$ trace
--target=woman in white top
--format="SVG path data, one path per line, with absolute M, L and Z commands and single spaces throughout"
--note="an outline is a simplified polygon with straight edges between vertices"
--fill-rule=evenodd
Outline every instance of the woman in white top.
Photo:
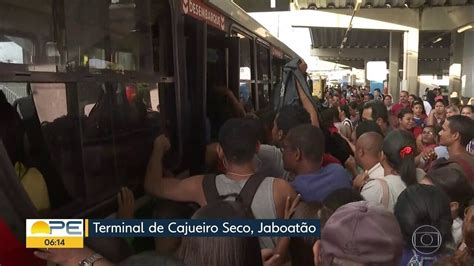
M 401 192 L 408 186 L 415 184 L 417 184 L 415 159 L 416 143 L 415 139 L 411 133 L 403 130 L 394 130 L 387 134 L 384 140 L 382 148 L 382 155 L 381 164 L 384 170 L 384 177 L 383 179 L 386 183 L 389 196 L 387 208 L 392 211 Z M 381 185 L 382 190 L 385 186 L 382 181 Z M 382 197 L 382 203 L 383 201 L 383 196 Z
M 357 142 L 356 159 L 366 170 L 365 177 L 363 173 L 355 178 L 353 186 L 356 188 L 361 188 L 361 195 L 368 201 L 380 203 L 387 209 L 393 212 L 393 210 L 399 195 L 407 186 L 417 183 L 414 155 L 416 145 L 413 135 L 408 132 L 400 130 L 396 130 L 389 133 L 383 140 L 374 133 L 368 133 L 361 135 Z M 374 152 L 380 151 L 374 146 L 379 146 L 382 141 L 381 148 L 382 151 L 380 156 L 380 163 L 374 164 L 376 158 L 371 159 L 371 163 L 364 163 L 365 158 L 371 154 L 370 149 L 374 150 L 372 156 L 376 155 Z M 366 179 L 360 187 L 360 179 Z

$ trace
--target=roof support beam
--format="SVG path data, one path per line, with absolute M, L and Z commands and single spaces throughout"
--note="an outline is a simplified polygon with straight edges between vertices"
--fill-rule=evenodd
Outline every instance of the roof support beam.
M 312 48 L 310 52 L 311 56 L 336 58 L 341 57 L 347 59 L 366 59 L 368 60 L 382 58 L 387 58 L 389 50 L 388 48 L 346 48 L 342 49 L 341 54 L 339 48 Z

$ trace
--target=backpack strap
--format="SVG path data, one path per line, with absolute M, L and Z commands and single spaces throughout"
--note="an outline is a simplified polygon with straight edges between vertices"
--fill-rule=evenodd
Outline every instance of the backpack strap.
M 465 173 L 468 178 L 468 180 L 473 181 L 474 179 L 474 170 L 469 163 L 469 162 L 462 158 L 458 157 L 457 157 L 452 160 L 452 161 L 459 164 L 461 166 Z
M 381 204 L 386 208 L 388 208 L 389 202 L 389 190 L 388 186 L 387 181 L 381 178 L 377 178 L 377 179 L 382 187 L 382 195 Z
M 205 174 L 202 182 L 202 186 L 207 204 L 209 204 L 218 200 L 221 198 L 218 192 L 216 184 L 216 175 L 214 174 L 207 174 L 206 176 Z
M 250 207 L 257 190 L 258 189 L 260 185 L 266 177 L 266 176 L 260 173 L 256 173 L 249 178 L 240 192 L 236 199 L 236 201 L 242 202 L 241 203 L 245 206 Z

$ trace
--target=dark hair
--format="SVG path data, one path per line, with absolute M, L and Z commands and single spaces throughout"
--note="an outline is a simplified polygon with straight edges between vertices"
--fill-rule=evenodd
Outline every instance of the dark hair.
M 9 104 L 4 93 L 0 89 L 0 138 L 13 165 L 17 162 L 24 162 L 24 144 L 23 144 L 25 133 L 25 129 L 22 121 L 19 115 L 15 109 Z
M 432 129 L 434 138 L 436 142 L 438 141 L 439 137 L 439 133 L 441 129 L 439 126 L 431 125 L 424 125 L 426 126 L 422 129 L 428 128 Z
M 374 100 L 374 95 L 372 93 L 368 93 L 369 100 Z
M 382 91 L 378 88 L 376 88 L 375 87 L 374 92 L 377 91 L 380 93 Z
M 304 108 L 299 106 L 288 105 L 282 107 L 279 111 L 276 117 L 276 124 L 279 130 L 282 130 L 285 135 L 287 134 L 290 129 L 296 126 L 303 124 L 311 124 L 311 119 L 309 114 Z
M 415 139 L 413 135 L 409 132 L 404 130 L 394 130 L 390 132 L 385 137 L 382 150 L 388 162 L 398 173 L 407 186 L 412 185 L 417 183 L 416 175 L 415 154 L 417 148 Z M 401 150 L 407 147 L 411 148 L 411 153 L 402 157 Z
M 436 103 L 440 102 L 441 103 L 445 106 L 446 106 L 446 104 L 444 100 L 443 99 L 440 99 L 436 100 L 433 106 L 437 104 Z
M 340 108 L 340 110 L 344 113 L 347 118 L 351 117 L 350 116 L 350 114 L 348 105 L 341 105 Z
M 320 124 L 322 128 L 327 128 L 333 125 L 335 120 L 338 120 L 338 116 L 339 112 L 338 109 L 333 107 L 334 108 L 330 108 L 324 109 L 321 113 L 320 119 Z
M 463 109 L 468 108 L 472 111 L 470 112 L 474 112 L 474 107 L 471 105 L 465 105 L 461 107 L 461 109 L 460 107 L 461 113 Z
M 398 115 L 398 119 L 403 119 L 403 117 L 407 114 L 413 114 L 412 110 L 408 109 L 409 108 L 405 108 L 401 110 Z
M 359 106 L 357 102 L 353 101 L 354 102 L 350 102 L 349 105 L 350 108 L 357 110 L 359 109 Z
M 265 137 L 261 140 L 260 140 L 262 144 L 266 144 L 270 143 L 270 139 L 272 129 L 273 129 L 275 117 L 276 117 L 276 113 L 274 110 L 270 109 L 260 109 L 260 110 L 256 112 L 256 113 L 264 127 Z
M 313 235 L 310 235 L 302 237 L 291 237 L 289 249 L 291 258 L 291 265 L 313 265 L 314 261 L 314 258 L 312 249 L 314 244 L 319 238 Z M 316 219 L 320 220 L 320 227 L 322 228 L 333 212 L 333 211 L 327 208 L 322 204 L 318 202 L 300 202 L 296 208 L 292 219 Z
M 455 115 L 448 118 L 447 119 L 449 122 L 449 127 L 451 131 L 456 132 L 460 134 L 460 144 L 464 146 L 467 146 L 470 141 L 474 138 L 474 121 L 468 117 L 460 115 Z
M 366 121 L 360 121 L 357 126 L 355 132 L 356 130 L 356 137 L 357 139 L 362 135 L 365 133 L 370 132 L 374 132 L 378 133 L 383 136 L 383 134 L 381 129 L 379 125 L 374 121 L 368 120 L 364 120 Z
M 372 110 L 372 117 L 373 121 L 375 121 L 379 118 L 381 118 L 384 122 L 388 123 L 388 111 L 385 105 L 380 101 L 377 101 L 373 100 L 364 104 L 363 109 L 366 109 L 371 108 Z
M 257 136 L 257 140 L 261 143 L 268 143 L 267 136 L 265 128 L 265 126 L 261 120 L 260 118 L 251 115 L 247 115 L 244 117 L 243 118 L 248 125 L 253 128 L 254 132 L 256 132 Z
M 258 239 L 255 237 L 183 237 L 178 257 L 183 261 L 185 265 L 208 265 L 213 266 L 228 265 L 235 266 L 258 265 L 262 265 L 262 261 Z M 198 219 L 248 219 L 249 217 L 240 203 L 231 201 L 219 201 L 205 206 L 196 212 L 193 218 Z
M 413 248 L 412 240 L 413 234 L 419 226 L 427 225 L 435 227 L 440 232 L 442 239 L 441 247 L 444 247 L 446 243 L 452 240 L 451 227 L 452 229 L 452 220 L 448 196 L 445 193 L 435 186 L 420 184 L 414 184 L 416 185 L 409 186 L 400 194 L 395 205 L 394 213 L 399 223 L 405 243 L 408 247 Z
M 415 100 L 412 105 L 412 109 L 415 105 L 420 105 L 422 109 L 422 114 L 426 115 L 426 112 L 423 101 L 421 99 L 417 99 L 420 97 L 416 97 Z
M 340 207 L 344 205 L 352 202 L 363 201 L 364 199 L 359 192 L 351 188 L 343 188 L 332 191 L 323 201 L 323 204 L 328 208 L 334 211 Z
M 473 191 L 469 181 L 464 173 L 462 168 L 456 163 L 452 163 L 447 165 L 429 172 L 428 177 L 434 184 L 440 188 L 447 194 L 451 201 L 458 202 L 459 204 L 459 215 L 462 219 L 464 216 L 464 209 L 468 204 L 473 195 Z
M 226 121 L 219 131 L 219 143 L 222 148 L 226 158 L 229 162 L 238 163 L 242 163 L 251 161 L 256 152 L 257 140 L 257 134 L 255 130 L 255 126 L 249 121 L 245 119 L 239 118 L 234 118 Z
M 421 105 L 423 107 L 424 106 L 423 102 L 416 100 L 415 100 L 412 105 L 412 107 L 416 105 Z
M 320 163 L 325 149 L 325 139 L 322 130 L 314 126 L 308 124 L 306 125 L 301 125 L 291 129 L 286 138 L 286 140 L 290 146 L 294 149 L 300 149 L 305 158 L 315 163 Z
M 177 202 L 169 200 L 158 198 L 155 203 L 152 215 L 152 219 L 189 219 L 192 215 L 195 210 L 187 204 L 182 202 Z M 155 245 L 155 251 L 159 253 L 160 255 L 171 256 L 178 250 L 181 244 L 181 237 L 170 237 L 166 238 L 158 237 L 154 237 Z

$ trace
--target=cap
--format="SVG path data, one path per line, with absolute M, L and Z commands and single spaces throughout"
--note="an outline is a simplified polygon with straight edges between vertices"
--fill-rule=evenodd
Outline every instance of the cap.
M 401 231 L 395 216 L 380 205 L 371 202 L 363 201 L 359 201 L 350 203 L 340 207 L 336 211 L 327 221 L 322 231 L 321 240 L 321 252 L 323 265 L 331 265 L 332 259 L 337 258 L 360 263 L 365 263 L 391 265 L 397 265 L 402 256 L 403 244 L 403 240 Z

